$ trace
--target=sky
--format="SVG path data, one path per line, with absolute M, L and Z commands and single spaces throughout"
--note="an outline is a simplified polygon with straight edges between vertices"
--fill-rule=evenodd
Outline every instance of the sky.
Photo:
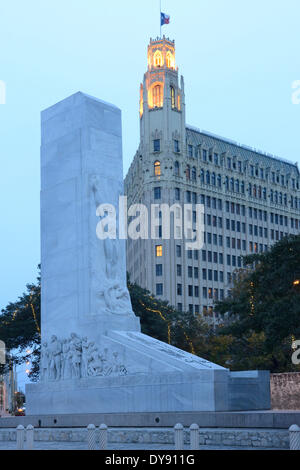
M 6 83 L 6 104 L 0 104 L 0 207 L 1 214 L 0 247 L 1 280 L 0 285 L 0 308 L 17 299 L 24 291 L 27 283 L 35 281 L 40 257 L 39 195 L 40 187 L 40 111 L 76 92 L 81 91 L 117 105 L 122 110 L 124 169 L 125 175 L 139 143 L 139 119 L 138 114 L 139 86 L 147 65 L 147 46 L 150 38 L 159 36 L 159 0 L 112 0 L 108 2 L 100 0 L 26 0 L 0 0 L 0 80 Z M 163 27 L 163 34 L 176 41 L 176 62 L 185 81 L 187 123 L 191 125 L 300 163 L 300 142 L 299 138 L 300 106 L 292 103 L 292 83 L 300 78 L 299 22 L 300 12 L 300 0 L 253 0 L 246 2 L 235 0 L 162 0 L 162 10 L 171 16 L 171 24 Z

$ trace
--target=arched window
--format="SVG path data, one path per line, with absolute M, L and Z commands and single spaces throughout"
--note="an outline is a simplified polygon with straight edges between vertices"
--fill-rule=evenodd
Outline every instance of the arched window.
M 174 57 L 170 51 L 168 51 L 166 55 L 166 64 L 168 68 L 174 68 Z
M 186 170 L 186 178 L 189 182 L 190 178 L 190 167 L 191 166 L 187 165 Z
M 173 110 L 176 106 L 175 95 L 175 90 L 173 86 L 170 87 L 171 95 L 171 104 Z
M 160 85 L 155 85 L 153 88 L 153 107 L 162 107 L 162 86 Z
M 210 184 L 210 173 L 208 170 L 206 173 L 206 184 Z
M 217 181 L 218 187 L 221 188 L 222 182 L 222 178 L 220 174 L 218 174 Z
M 236 181 L 235 187 L 236 185 L 236 192 L 239 193 L 240 191 L 240 183 L 238 179 Z
M 160 177 L 161 175 L 161 165 L 159 161 L 155 161 L 154 166 L 154 172 L 155 176 Z
M 204 183 L 205 177 L 205 173 L 203 169 L 201 169 L 200 175 L 200 179 L 201 183 Z
M 175 176 L 179 176 L 180 175 L 179 162 L 177 161 L 175 161 Z
M 162 67 L 163 63 L 163 57 L 161 52 L 157 50 L 154 55 L 154 67 Z
M 233 191 L 234 191 L 234 178 L 231 178 L 230 183 L 230 190 Z
M 216 175 L 214 171 L 212 174 L 212 185 L 215 186 L 216 186 Z
M 192 169 L 192 181 L 195 182 L 196 182 L 196 169 L 194 166 Z

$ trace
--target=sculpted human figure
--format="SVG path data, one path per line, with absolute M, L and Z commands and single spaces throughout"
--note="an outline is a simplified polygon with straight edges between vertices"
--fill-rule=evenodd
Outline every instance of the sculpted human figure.
M 71 372 L 69 366 L 69 357 L 70 345 L 68 340 L 66 338 L 63 342 L 62 347 L 62 370 L 61 374 L 63 379 L 66 379 L 71 377 Z
M 114 281 L 107 284 L 106 288 L 100 291 L 100 295 L 104 296 L 105 301 L 108 311 L 115 314 L 121 315 L 125 315 L 132 314 L 132 309 L 130 297 L 127 288 L 121 287 L 118 281 Z
M 88 373 L 88 352 L 89 346 L 87 337 L 84 337 L 82 341 L 82 348 L 81 367 L 81 376 L 83 377 L 87 377 Z
M 44 381 L 49 379 L 49 368 L 50 364 L 49 357 L 48 345 L 47 342 L 44 342 L 41 349 L 41 380 Z
M 72 376 L 75 378 L 80 378 L 81 374 L 80 374 L 81 354 L 81 353 L 76 347 L 74 343 L 71 343 L 71 347 L 70 347 L 72 355 Z
M 67 339 L 68 345 L 67 361 L 68 365 L 69 377 L 72 378 L 74 377 L 73 364 L 73 357 L 72 342 L 70 338 L 68 341 Z
M 50 362 L 50 375 L 51 379 L 56 380 L 60 380 L 61 376 L 61 351 L 62 353 L 61 343 L 60 343 L 55 335 L 51 336 L 51 341 L 49 346 Z

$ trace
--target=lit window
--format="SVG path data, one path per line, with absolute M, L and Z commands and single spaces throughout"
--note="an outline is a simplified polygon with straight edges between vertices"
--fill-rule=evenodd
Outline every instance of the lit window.
M 162 67 L 163 63 L 163 57 L 161 52 L 160 51 L 156 51 L 154 55 L 154 66 L 157 67 Z
M 175 96 L 175 90 L 173 86 L 170 87 L 171 93 L 171 105 L 173 109 L 176 107 Z
M 162 250 L 162 245 L 157 245 L 156 248 L 156 257 L 162 257 L 163 249 Z
M 162 107 L 162 86 L 160 85 L 155 85 L 153 88 L 153 107 Z
M 160 177 L 161 173 L 161 165 L 159 161 L 156 161 L 154 164 L 154 172 L 155 176 Z
M 168 68 L 174 68 L 174 57 L 169 50 L 166 55 L 166 63 Z

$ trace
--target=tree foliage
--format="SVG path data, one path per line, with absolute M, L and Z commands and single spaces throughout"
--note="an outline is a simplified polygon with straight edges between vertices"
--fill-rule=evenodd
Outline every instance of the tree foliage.
M 216 305 L 216 311 L 224 315 L 228 312 L 230 320 L 229 324 L 220 331 L 221 334 L 230 335 L 234 338 L 231 349 L 232 355 L 231 362 L 238 368 L 270 368 L 273 372 L 295 370 L 299 368 L 291 363 L 291 359 L 293 339 L 300 339 L 300 291 L 293 283 L 300 278 L 300 235 L 289 235 L 278 242 L 267 252 L 248 256 L 243 259 L 247 268 L 239 272 L 230 296 Z

